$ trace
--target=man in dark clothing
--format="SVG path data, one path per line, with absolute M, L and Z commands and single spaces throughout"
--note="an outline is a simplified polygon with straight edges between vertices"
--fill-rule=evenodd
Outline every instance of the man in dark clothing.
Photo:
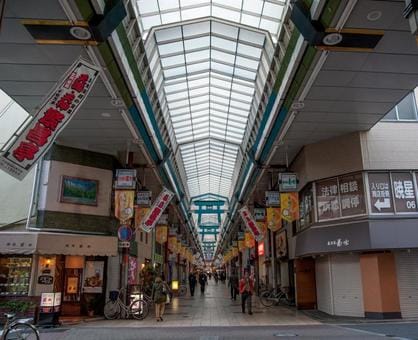
M 239 282 L 238 277 L 234 271 L 230 276 L 229 279 L 228 286 L 230 286 L 231 300 L 236 300 L 236 298 L 238 290 L 238 286 Z
M 203 272 L 201 272 L 199 276 L 199 283 L 201 287 L 201 294 L 204 294 L 205 290 L 205 286 L 207 281 L 207 277 L 205 273 Z
M 194 272 L 190 272 L 188 280 L 189 280 L 190 292 L 191 296 L 194 296 L 195 287 L 197 282 L 196 276 Z

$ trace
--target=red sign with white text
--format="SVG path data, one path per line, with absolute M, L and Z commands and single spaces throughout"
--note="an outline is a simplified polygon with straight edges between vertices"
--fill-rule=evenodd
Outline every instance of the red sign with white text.
M 20 134 L 12 144 L 0 157 L 0 168 L 12 176 L 20 180 L 24 178 L 34 164 L 42 157 L 52 144 L 55 139 L 72 118 L 81 106 L 88 95 L 99 74 L 99 68 L 90 64 L 80 57 L 69 69 L 57 84 L 51 91 L 44 102 L 31 121 Z
M 151 207 L 140 225 L 142 230 L 146 232 L 150 232 L 154 228 L 161 216 L 173 197 L 174 197 L 174 193 L 164 187 L 163 190 L 159 195 L 155 201 L 152 207 Z
M 260 231 L 256 222 L 252 216 L 247 206 L 244 206 L 239 212 L 246 226 L 251 232 L 253 234 L 255 241 L 259 241 L 263 239 L 263 233 Z

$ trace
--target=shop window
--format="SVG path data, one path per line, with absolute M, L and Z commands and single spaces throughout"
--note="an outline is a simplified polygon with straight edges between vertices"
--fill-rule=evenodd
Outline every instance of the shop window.
M 0 260 L 0 296 L 17 296 L 28 295 L 31 271 L 32 261 L 32 257 L 2 257 Z

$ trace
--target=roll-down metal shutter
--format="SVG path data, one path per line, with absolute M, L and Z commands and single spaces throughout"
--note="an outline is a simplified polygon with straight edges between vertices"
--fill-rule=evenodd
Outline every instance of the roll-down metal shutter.
M 333 299 L 334 315 L 364 317 L 364 310 L 362 290 L 362 285 L 360 264 L 359 255 L 339 254 L 331 256 L 331 269 L 332 285 Z
M 418 318 L 418 250 L 414 249 L 409 252 L 405 251 L 396 252 L 395 255 L 396 261 L 399 295 L 401 312 L 403 318 Z
M 332 296 L 331 277 L 331 270 L 329 257 L 325 256 L 316 259 L 315 264 L 316 286 L 317 294 L 317 306 L 318 310 L 322 311 L 329 314 L 333 314 Z

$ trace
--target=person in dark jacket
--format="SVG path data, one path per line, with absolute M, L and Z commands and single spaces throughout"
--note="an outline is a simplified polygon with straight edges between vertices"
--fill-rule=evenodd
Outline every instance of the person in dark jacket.
M 201 294 L 204 294 L 205 290 L 205 286 L 207 282 L 207 277 L 205 273 L 203 272 L 202 271 L 199 275 L 199 282 L 201 289 Z
M 192 296 L 194 296 L 195 287 L 197 282 L 197 280 L 196 276 L 194 272 L 190 272 L 188 279 L 189 280 L 190 294 Z
M 238 294 L 238 289 L 239 281 L 236 272 L 232 272 L 229 278 L 228 285 L 230 287 L 231 299 L 232 300 L 236 300 L 237 292 Z
M 165 309 L 165 305 L 167 302 L 167 297 L 169 294 L 169 288 L 166 282 L 165 282 L 160 278 L 162 277 L 156 277 L 155 281 L 152 288 L 152 299 L 155 305 L 155 308 L 156 322 L 163 321 L 162 315 L 163 316 Z

